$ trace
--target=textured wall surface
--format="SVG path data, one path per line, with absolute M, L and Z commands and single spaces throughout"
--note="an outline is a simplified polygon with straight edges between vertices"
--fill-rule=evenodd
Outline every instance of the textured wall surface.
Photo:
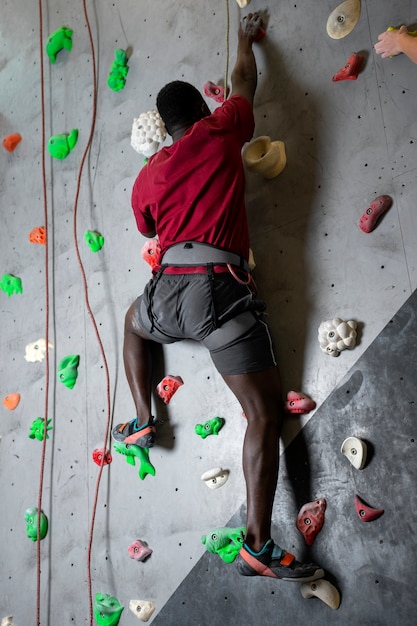
M 22 401 L 14 411 L 0 407 L 0 468 L 1 490 L 0 617 L 13 614 L 15 626 L 35 624 L 39 606 L 41 625 L 82 624 L 90 622 L 90 597 L 98 593 L 114 594 L 125 607 L 121 623 L 138 623 L 128 608 L 129 599 L 153 600 L 157 608 L 152 619 L 161 624 L 273 624 L 254 596 L 263 581 L 234 582 L 229 569 L 216 567 L 214 584 L 227 586 L 240 608 L 238 623 L 227 604 L 214 620 L 209 617 L 209 595 L 193 605 L 192 617 L 176 617 L 167 603 L 196 564 L 203 568 L 201 535 L 240 516 L 245 494 L 240 458 L 245 426 L 238 404 L 222 382 L 203 347 L 189 342 L 164 349 L 155 372 L 155 384 L 167 373 L 182 376 L 184 383 L 167 408 L 155 397 L 155 413 L 160 419 L 158 444 L 150 453 L 157 475 L 139 479 L 137 469 L 114 451 L 112 464 L 101 469 L 91 461 L 94 448 L 111 447 L 108 428 L 135 415 L 123 369 L 122 350 L 124 313 L 151 275 L 140 254 L 144 239 L 138 234 L 130 206 L 131 187 L 144 159 L 129 145 L 133 118 L 155 107 L 156 94 L 165 83 L 178 77 L 201 88 L 208 79 L 218 84 L 233 67 L 239 18 L 250 10 L 262 10 L 268 35 L 255 47 L 259 76 L 255 105 L 256 133 L 286 142 L 287 165 L 280 177 L 267 181 L 254 172 L 247 175 L 247 205 L 258 288 L 267 305 L 281 364 L 284 390 L 303 390 L 321 406 L 417 287 L 417 264 L 415 194 L 417 68 L 405 57 L 383 60 L 372 51 L 378 34 L 390 25 L 413 24 L 417 21 L 416 1 L 363 0 L 359 23 L 347 37 L 336 41 L 326 34 L 326 20 L 338 2 L 253 2 L 243 11 L 234 0 L 199 2 L 188 0 L 91 2 L 3 0 L 0 27 L 0 137 L 19 132 L 23 139 L 12 154 L 1 149 L 0 203 L 3 222 L 0 251 L 1 271 L 22 279 L 23 293 L 10 296 L 0 291 L 0 396 L 20 392 Z M 359 321 L 359 345 L 335 359 L 322 354 L 317 342 L 319 322 L 336 316 Z M 357 225 L 369 202 L 381 194 L 389 194 L 395 201 L 374 232 L 366 236 Z M 25 510 L 39 504 L 39 493 L 50 528 L 39 548 L 26 537 Z M 106 84 L 116 47 L 129 51 L 129 72 L 124 90 L 113 93 Z M 54 65 L 44 53 L 48 35 L 64 24 L 73 29 L 73 50 L 61 50 Z M 51 135 L 67 133 L 78 128 L 78 144 L 62 162 L 50 158 L 45 145 Z M 60 360 L 74 354 L 81 356 L 76 386 L 69 390 L 56 376 Z M 364 66 L 356 81 L 331 82 L 354 50 L 365 55 Z M 337 479 L 338 465 L 322 474 L 311 466 L 312 498 L 324 495 Z M 230 470 L 229 482 L 220 490 L 208 490 L 200 479 L 202 473 L 218 465 Z M 48 336 L 53 345 L 46 361 L 31 363 L 24 360 L 26 345 Z M 218 415 L 227 420 L 219 436 L 202 440 L 194 434 L 194 425 Z M 146 563 L 130 560 L 126 549 L 136 538 L 146 541 L 154 552 Z M 47 416 L 53 427 L 45 443 L 28 437 L 32 421 Z M 287 421 L 283 437 L 284 450 L 315 414 Z M 83 239 L 87 230 L 97 231 L 106 238 L 103 249 L 93 254 Z M 28 242 L 31 228 L 47 225 L 48 247 Z M 274 524 L 284 545 L 288 520 L 279 506 L 274 512 Z M 368 613 L 364 624 L 395 624 L 396 595 L 390 613 L 374 622 Z M 311 623 L 323 623 L 323 606 L 309 608 Z M 364 547 L 352 534 L 350 548 L 356 563 Z M 405 349 L 389 344 L 381 358 L 390 362 L 390 351 Z M 401 624 L 413 624 L 406 607 Z M 278 592 L 269 583 L 265 598 Z M 337 614 L 324 606 L 327 621 Z M 293 603 L 306 602 L 292 590 Z M 294 544 L 292 525 L 287 548 Z M 286 495 L 278 486 L 277 502 Z M 381 420 L 392 418 L 388 407 Z

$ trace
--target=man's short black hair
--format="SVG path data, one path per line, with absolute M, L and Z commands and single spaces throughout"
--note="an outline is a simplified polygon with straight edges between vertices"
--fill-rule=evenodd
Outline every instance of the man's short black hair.
M 202 107 L 205 102 L 200 92 L 192 85 L 186 82 L 177 80 L 166 84 L 160 91 L 157 96 L 156 104 L 158 111 L 166 126 L 169 133 L 175 126 L 186 124 L 194 123 L 203 117 L 202 112 Z

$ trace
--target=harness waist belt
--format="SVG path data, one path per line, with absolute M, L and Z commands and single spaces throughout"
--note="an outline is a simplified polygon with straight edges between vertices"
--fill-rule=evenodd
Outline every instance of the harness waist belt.
M 249 273 L 249 266 L 247 261 L 242 257 L 234 253 L 206 244 L 198 242 L 182 242 L 182 243 L 172 245 L 165 253 L 160 261 L 160 265 L 173 265 L 185 267 L 190 266 L 199 266 L 208 264 L 219 265 L 233 265 Z

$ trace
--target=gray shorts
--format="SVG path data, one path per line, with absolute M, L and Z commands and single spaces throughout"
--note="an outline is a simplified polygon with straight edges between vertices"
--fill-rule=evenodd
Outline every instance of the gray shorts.
M 163 344 L 167 344 L 186 339 L 198 340 L 209 349 L 215 367 L 222 374 L 227 375 L 240 374 L 260 371 L 276 365 L 272 342 L 268 326 L 264 318 L 265 303 L 254 298 L 248 286 L 240 284 L 228 273 L 200 274 L 162 274 L 147 283 L 143 294 L 136 300 L 135 315 L 135 323 L 151 340 Z

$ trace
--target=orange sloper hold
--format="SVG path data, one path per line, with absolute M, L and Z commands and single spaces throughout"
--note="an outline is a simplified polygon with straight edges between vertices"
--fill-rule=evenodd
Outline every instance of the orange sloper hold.
M 17 133 L 16 133 L 8 135 L 4 138 L 2 144 L 5 149 L 9 152 L 13 152 L 22 139 L 21 135 Z
M 46 232 L 44 227 L 34 227 L 29 234 L 29 240 L 32 244 L 33 243 L 44 245 L 46 244 Z
M 6 395 L 3 399 L 3 404 L 6 408 L 10 410 L 14 410 L 18 405 L 21 397 L 19 393 L 11 393 Z

